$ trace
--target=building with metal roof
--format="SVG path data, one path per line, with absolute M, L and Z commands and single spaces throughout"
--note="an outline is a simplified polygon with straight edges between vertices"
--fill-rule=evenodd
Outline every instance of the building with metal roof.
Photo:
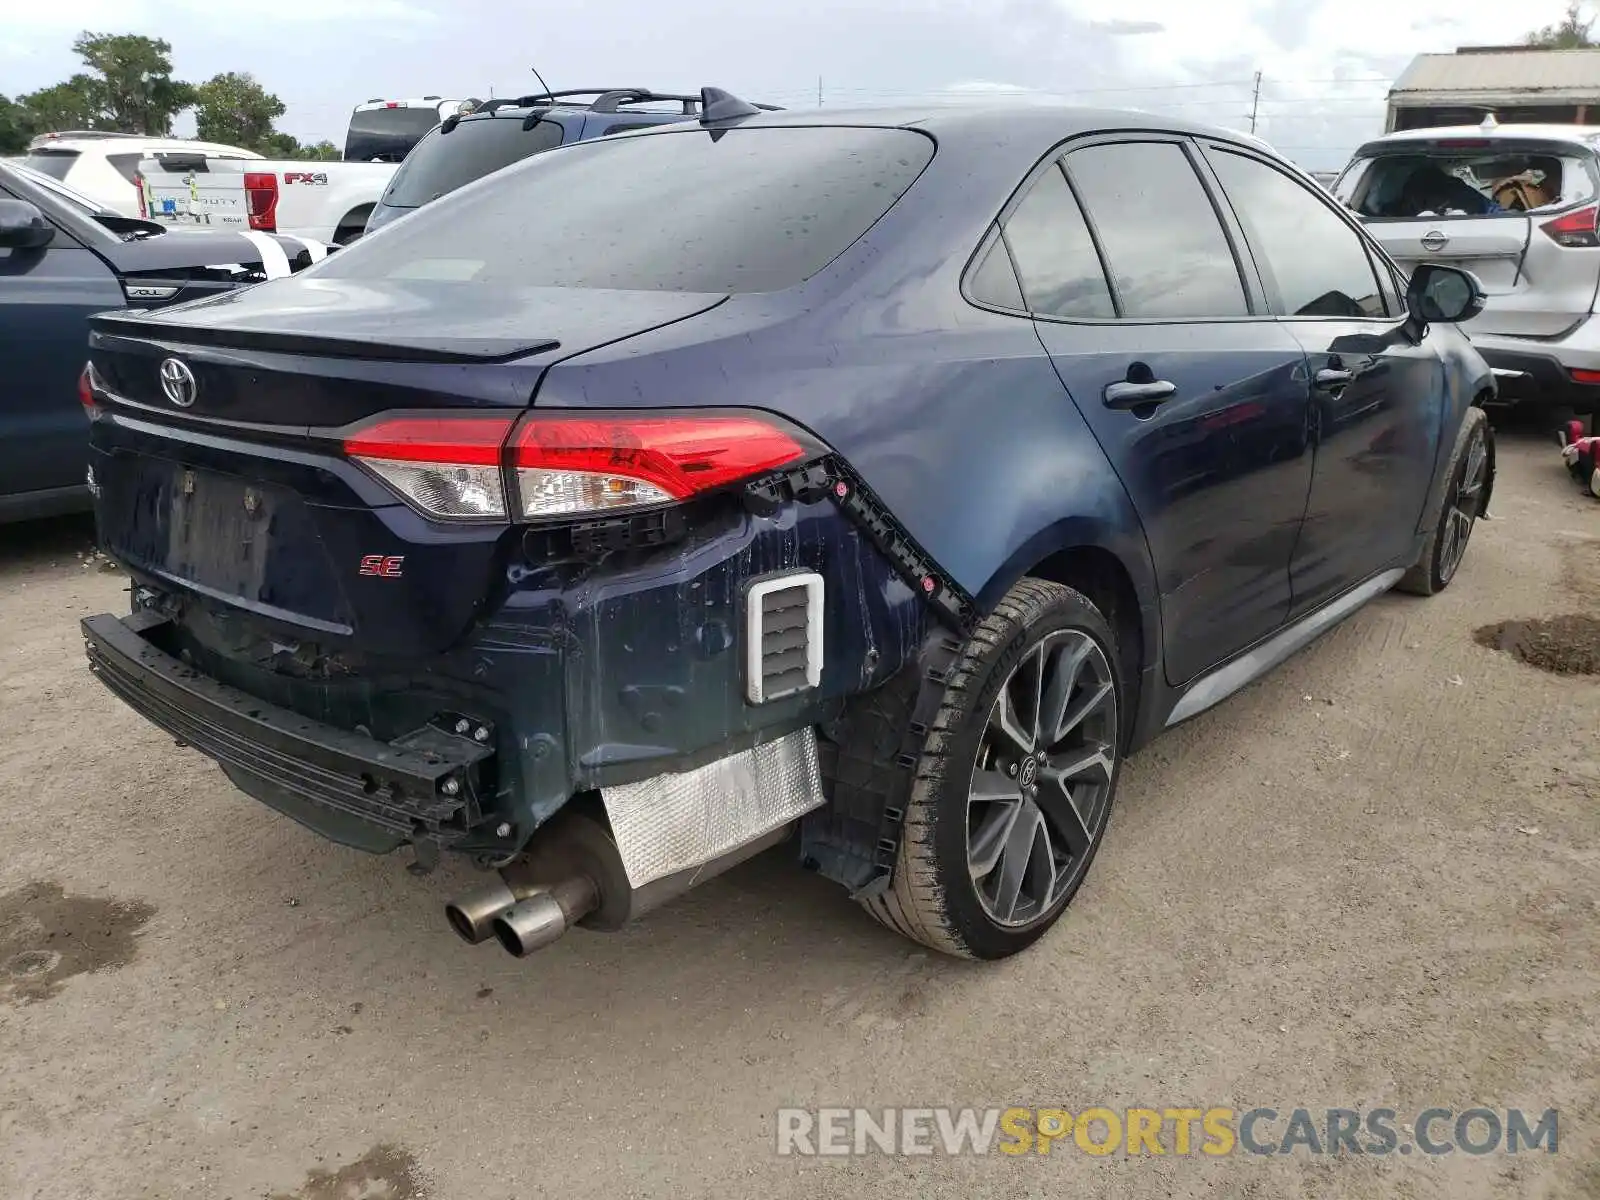
M 1489 112 L 1501 123 L 1583 124 L 1600 121 L 1600 49 L 1532 49 L 1526 46 L 1463 47 L 1451 53 L 1417 55 L 1389 91 L 1386 131 L 1477 123 Z

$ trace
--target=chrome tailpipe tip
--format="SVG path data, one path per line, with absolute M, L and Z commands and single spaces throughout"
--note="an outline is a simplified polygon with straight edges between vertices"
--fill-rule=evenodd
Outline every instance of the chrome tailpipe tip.
M 588 878 L 580 876 L 534 892 L 511 906 L 495 914 L 491 922 L 492 932 L 503 948 L 515 957 L 525 957 L 557 941 L 575 924 L 596 907 L 599 899 L 597 890 Z
M 518 898 L 507 885 L 502 882 L 489 885 L 446 904 L 445 913 L 450 925 L 461 938 L 470 944 L 479 944 L 491 937 L 493 921 L 498 914 L 518 904 Z

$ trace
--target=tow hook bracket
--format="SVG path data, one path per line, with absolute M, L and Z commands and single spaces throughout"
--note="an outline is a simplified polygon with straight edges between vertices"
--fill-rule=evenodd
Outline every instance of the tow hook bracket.
M 398 748 L 420 754 L 436 762 L 447 761 L 460 764 L 459 768 L 441 777 L 436 785 L 440 798 L 457 805 L 463 826 L 474 825 L 481 817 L 480 795 L 484 792 L 482 776 L 485 766 L 495 755 L 495 726 L 492 722 L 453 712 L 437 713 L 424 725 L 393 740 L 390 744 Z

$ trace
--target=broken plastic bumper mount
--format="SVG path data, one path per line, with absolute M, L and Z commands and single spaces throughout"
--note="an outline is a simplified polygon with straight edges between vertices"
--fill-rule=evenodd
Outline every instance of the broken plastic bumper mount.
M 973 598 L 935 564 L 911 535 L 863 481 L 838 456 L 830 455 L 789 471 L 769 476 L 748 485 L 745 490 L 746 503 L 757 512 L 772 512 L 789 500 L 807 504 L 829 498 L 850 521 L 863 530 L 904 580 L 922 596 L 943 623 L 964 634 L 970 633 L 979 619 Z

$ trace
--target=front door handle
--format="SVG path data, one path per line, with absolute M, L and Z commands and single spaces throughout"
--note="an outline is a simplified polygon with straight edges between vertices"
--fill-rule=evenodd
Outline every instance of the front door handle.
M 1346 369 L 1325 368 L 1317 371 L 1314 376 L 1314 384 L 1320 388 L 1332 388 L 1341 387 L 1350 383 L 1354 377 L 1354 373 Z
M 1103 392 L 1103 400 L 1106 407 L 1114 409 L 1129 409 L 1158 404 L 1174 396 L 1178 390 L 1176 384 L 1169 381 L 1156 379 L 1145 382 L 1117 381 L 1106 385 Z

